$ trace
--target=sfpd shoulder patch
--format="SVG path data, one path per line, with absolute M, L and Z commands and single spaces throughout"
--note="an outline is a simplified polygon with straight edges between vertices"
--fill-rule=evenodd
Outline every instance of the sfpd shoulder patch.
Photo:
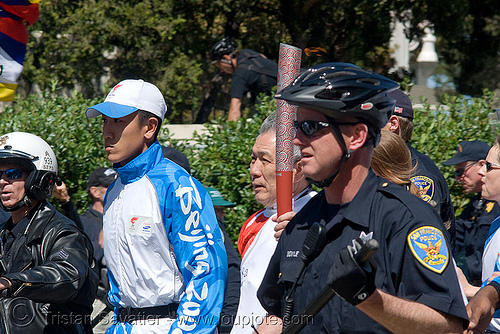
M 442 232 L 437 228 L 430 226 L 423 226 L 412 231 L 407 237 L 409 246 L 416 259 L 425 267 L 437 273 L 442 273 L 448 264 L 449 258 L 449 253 L 447 247 L 447 245 Z
M 493 202 L 488 202 L 486 205 L 485 211 L 488 213 L 492 211 L 491 210 L 493 209 L 495 203 Z
M 415 176 L 410 179 L 412 183 L 416 185 L 419 189 L 422 198 L 425 202 L 429 202 L 433 197 L 435 189 L 434 181 L 430 178 L 425 176 Z

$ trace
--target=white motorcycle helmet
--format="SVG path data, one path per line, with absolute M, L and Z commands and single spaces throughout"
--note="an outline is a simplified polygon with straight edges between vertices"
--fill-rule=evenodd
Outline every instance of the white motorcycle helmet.
M 3 208 L 8 211 L 14 211 L 24 205 L 29 205 L 33 199 L 38 200 L 44 200 L 50 197 L 56 184 L 62 182 L 57 175 L 58 169 L 56 157 L 52 149 L 44 140 L 37 136 L 29 133 L 21 132 L 13 132 L 0 136 L 0 162 L 17 164 L 24 168 L 29 174 L 25 182 L 25 195 L 23 199 L 12 208 Z

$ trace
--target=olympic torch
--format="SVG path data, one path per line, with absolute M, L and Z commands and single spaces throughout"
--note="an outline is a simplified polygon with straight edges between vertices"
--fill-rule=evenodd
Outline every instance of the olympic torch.
M 295 134 L 293 124 L 296 112 L 296 107 L 289 105 L 286 101 L 278 99 L 277 104 L 276 144 L 276 171 L 277 193 L 277 212 L 279 216 L 292 210 L 293 174 L 293 146 L 292 141 Z M 288 86 L 299 74 L 300 70 L 302 49 L 286 44 L 280 43 L 278 67 L 278 73 L 277 88 L 278 92 Z

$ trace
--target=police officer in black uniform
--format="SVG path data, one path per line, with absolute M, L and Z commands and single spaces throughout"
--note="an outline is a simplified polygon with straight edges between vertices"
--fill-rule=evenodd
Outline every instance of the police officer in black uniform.
M 228 118 L 229 121 L 237 121 L 241 115 L 241 106 L 243 97 L 249 92 L 251 93 L 253 102 L 259 93 L 271 93 L 271 89 L 277 84 L 277 79 L 278 67 L 277 63 L 269 59 L 262 54 L 252 50 L 248 49 L 237 50 L 237 45 L 231 37 L 226 37 L 213 46 L 210 53 L 212 59 L 217 67 L 225 73 L 232 74 L 231 87 L 231 103 Z
M 411 101 L 407 95 L 399 89 L 398 89 L 387 94 L 396 101 L 393 112 L 384 128 L 401 136 L 406 142 L 411 154 L 412 162 L 412 166 L 416 166 L 415 176 L 411 178 L 412 182 L 419 188 L 423 199 L 435 208 L 449 232 L 451 237 L 451 243 L 454 244 L 455 236 L 455 222 L 454 209 L 449 190 L 446 180 L 440 170 L 428 156 L 420 152 L 413 147 L 410 142 L 412 137 L 414 112 Z
M 300 333 L 416 333 L 461 332 L 467 323 L 467 316 L 450 250 L 449 236 L 439 217 L 431 207 L 402 187 L 375 175 L 370 168 L 371 157 L 380 135 L 380 129 L 385 125 L 394 106 L 394 100 L 386 95 L 399 86 L 392 80 L 350 64 L 338 63 L 319 64 L 303 73 L 289 86 L 275 96 L 297 106 L 296 137 L 293 142 L 301 148 L 303 173 L 325 189 L 309 202 L 289 223 L 281 237 L 258 293 L 262 305 L 270 314 L 261 326 L 274 328 L 277 333 L 281 328 L 276 324 L 281 318 L 289 328 L 309 318 L 297 317 L 308 305 L 314 304 L 328 282 L 336 294 L 303 329 Z M 302 273 L 298 274 L 305 254 L 304 240 L 316 221 L 326 229 L 326 241 L 317 255 L 309 257 Z M 371 239 L 379 241 L 379 248 L 370 262 L 359 265 L 350 246 L 364 243 Z
M 470 283 L 474 285 L 481 285 L 481 277 L 482 255 L 485 243 L 491 223 L 500 213 L 500 208 L 496 202 L 483 199 L 481 195 L 481 190 L 483 183 L 478 171 L 483 165 L 491 146 L 482 141 L 475 140 L 473 141 L 463 141 L 458 145 L 456 154 L 452 157 L 441 164 L 448 166 L 455 165 L 455 175 L 457 182 L 461 183 L 465 193 L 471 194 L 475 194 L 466 207 L 456 220 L 456 237 L 454 251 L 455 259 Z

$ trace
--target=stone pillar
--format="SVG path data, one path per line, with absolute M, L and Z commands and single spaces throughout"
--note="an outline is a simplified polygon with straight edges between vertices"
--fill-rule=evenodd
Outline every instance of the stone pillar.
M 416 62 L 416 85 L 426 86 L 428 78 L 433 75 L 438 63 L 438 56 L 436 52 L 435 47 L 436 38 L 433 34 L 431 29 L 427 27 L 424 31 L 425 35 L 422 40 L 422 46 L 421 51 L 418 56 Z

